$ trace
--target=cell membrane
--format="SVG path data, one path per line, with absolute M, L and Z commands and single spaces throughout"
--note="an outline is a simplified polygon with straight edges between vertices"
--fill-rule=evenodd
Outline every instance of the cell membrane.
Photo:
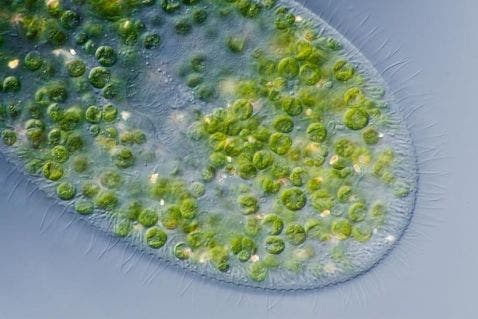
M 0 46 L 0 125 L 2 154 L 59 205 L 64 205 L 97 228 L 133 244 L 136 249 L 158 257 L 158 262 L 166 262 L 213 279 L 244 286 L 280 290 L 319 288 L 346 281 L 372 268 L 393 247 L 409 223 L 414 206 L 418 174 L 413 144 L 395 101 L 382 77 L 355 47 L 320 18 L 293 1 L 257 0 L 141 0 L 11 1 L 1 1 Z

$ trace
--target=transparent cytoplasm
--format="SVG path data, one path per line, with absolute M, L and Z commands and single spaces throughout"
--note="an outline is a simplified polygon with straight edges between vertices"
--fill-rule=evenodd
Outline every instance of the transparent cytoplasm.
M 232 284 L 272 289 L 301 289 L 318 288 L 348 280 L 364 272 L 381 260 L 399 239 L 410 219 L 415 199 L 417 174 L 413 145 L 399 111 L 382 78 L 356 48 L 322 20 L 293 1 L 255 0 L 157 0 L 145 1 L 99 0 L 57 1 L 6 1 L 1 8 L 0 68 L 1 82 L 0 126 L 2 155 L 60 205 L 64 205 L 96 227 L 133 244 L 136 250 L 156 255 L 159 261 Z

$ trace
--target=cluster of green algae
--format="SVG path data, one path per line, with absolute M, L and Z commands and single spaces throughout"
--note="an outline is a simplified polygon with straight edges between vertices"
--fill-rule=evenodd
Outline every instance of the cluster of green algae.
M 243 267 L 252 281 L 263 282 L 271 271 L 286 271 L 301 274 L 314 253 L 316 243 L 343 241 L 368 242 L 385 220 L 387 207 L 384 202 L 368 203 L 357 185 L 360 179 L 368 175 L 382 183 L 399 197 L 407 197 L 412 189 L 398 179 L 393 172 L 394 154 L 393 149 L 381 147 L 379 127 L 388 123 L 379 102 L 369 99 L 362 88 L 365 81 L 352 64 L 339 57 L 340 43 L 331 38 L 323 37 L 286 7 L 276 5 L 275 1 L 217 0 L 110 1 L 106 0 L 74 1 L 68 7 L 56 0 L 11 2 L 0 12 L 8 23 L 1 28 L 15 28 L 32 46 L 36 43 L 57 49 L 71 43 L 97 61 L 91 67 L 77 55 L 46 57 L 34 49 L 19 59 L 3 42 L 2 63 L 10 68 L 2 83 L 3 100 L 0 111 L 3 144 L 15 147 L 30 173 L 40 175 L 54 183 L 58 199 L 72 202 L 76 211 L 84 215 L 105 212 L 109 215 L 114 233 L 119 236 L 141 237 L 145 244 L 154 249 L 162 248 L 172 236 L 175 241 L 171 250 L 175 258 L 193 263 L 209 263 L 220 272 L 230 272 L 232 266 Z M 199 27 L 214 14 L 222 16 L 237 14 L 245 19 L 260 20 L 264 12 L 271 12 L 275 29 L 265 46 L 251 50 L 252 77 L 237 80 L 228 106 L 215 109 L 211 114 L 199 114 L 189 133 L 198 146 L 208 149 L 208 163 L 202 172 L 202 180 L 189 184 L 175 172 L 170 176 L 151 175 L 150 180 L 131 179 L 123 172 L 156 159 L 150 157 L 147 133 L 133 127 L 124 128 L 116 104 L 122 104 L 124 85 L 114 73 L 121 61 L 133 61 L 141 47 L 147 50 L 161 48 L 161 36 L 149 32 L 142 21 L 133 17 L 133 12 L 144 7 L 164 11 L 166 15 L 174 15 L 174 29 L 179 37 L 187 36 L 193 27 Z M 200 199 L 220 180 L 228 176 L 237 177 L 244 181 L 238 188 L 233 223 L 223 214 L 201 212 Z M 220 84 L 203 83 L 206 57 L 196 56 L 191 59 L 188 74 L 180 74 L 201 100 L 214 103 L 221 94 Z M 15 70 L 24 68 L 43 83 L 35 88 L 28 101 L 15 99 L 24 90 Z M 247 38 L 240 34 L 225 38 L 223 49 L 235 55 L 246 54 Z M 104 32 L 113 33 L 125 47 L 121 50 L 101 43 Z M 331 259 L 344 267 L 349 263 L 339 245 L 330 251 Z M 318 276 L 327 276 L 323 265 L 311 265 Z M 95 97 L 98 93 L 109 103 L 99 106 Z M 65 106 L 74 95 L 78 102 L 71 106 Z M 119 197 L 119 190 L 125 189 L 128 195 Z

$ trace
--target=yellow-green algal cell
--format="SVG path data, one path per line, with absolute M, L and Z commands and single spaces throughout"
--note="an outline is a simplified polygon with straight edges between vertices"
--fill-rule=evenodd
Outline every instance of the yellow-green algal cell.
M 0 150 L 56 202 L 101 229 L 158 258 L 201 275 L 234 284 L 271 289 L 299 289 L 318 288 L 348 280 L 370 269 L 388 252 L 407 226 L 414 203 L 417 177 L 412 143 L 396 104 L 381 77 L 358 51 L 329 25 L 293 1 L 252 0 L 68 1 L 31 3 L 9 2 L 2 7 L 3 23 L 0 27 L 4 40 L 0 53 L 7 57 L 0 66 Z

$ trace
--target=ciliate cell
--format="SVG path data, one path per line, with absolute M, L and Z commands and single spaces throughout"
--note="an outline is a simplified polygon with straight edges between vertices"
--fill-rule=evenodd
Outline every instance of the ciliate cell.
M 301 289 L 318 288 L 348 280 L 366 271 L 383 258 L 406 227 L 413 211 L 417 176 L 413 145 L 397 106 L 382 78 L 356 49 L 330 26 L 293 1 L 257 0 L 172 0 L 150 1 L 88 0 L 20 4 L 8 1 L 2 13 L 8 23 L 2 23 L 0 117 L 1 150 L 7 159 L 29 175 L 58 205 L 65 205 L 98 228 L 133 244 L 138 251 L 146 251 L 171 264 L 227 283 L 272 289 Z

